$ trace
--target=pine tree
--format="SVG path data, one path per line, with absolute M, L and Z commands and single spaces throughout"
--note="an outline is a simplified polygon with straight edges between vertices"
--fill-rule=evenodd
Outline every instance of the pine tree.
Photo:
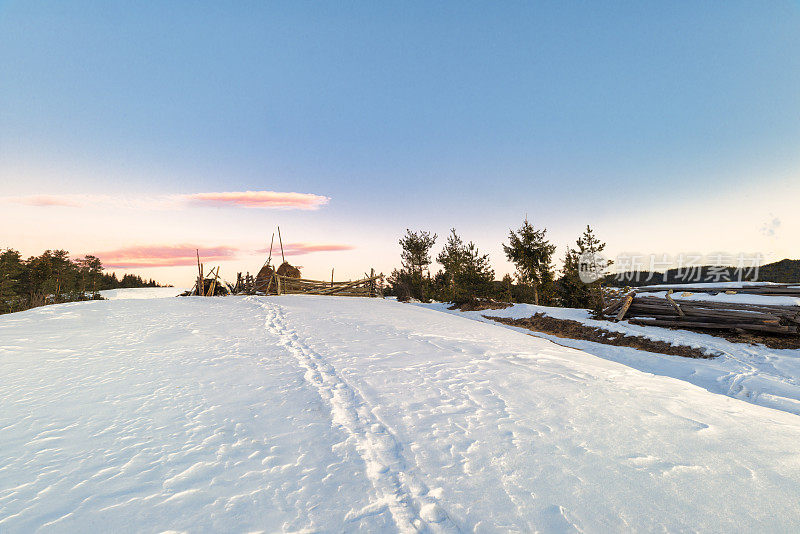
M 56 302 L 67 301 L 75 299 L 78 288 L 77 285 L 77 272 L 76 265 L 70 260 L 68 251 L 59 249 L 52 251 L 50 259 L 52 267 L 52 274 L 53 278 L 52 283 L 53 290 L 51 292 Z
M 587 308 L 591 307 L 590 294 L 589 287 L 581 280 L 579 269 L 580 256 L 579 252 L 571 248 L 567 248 L 564 259 L 560 277 L 557 284 L 557 292 L 561 306 L 575 308 Z
M 502 280 L 502 295 L 501 299 L 505 302 L 513 302 L 513 277 L 509 274 L 505 274 Z
M 614 262 L 606 259 L 602 254 L 607 244 L 598 239 L 589 225 L 587 225 L 586 229 L 580 238 L 577 240 L 579 261 L 579 268 L 583 275 L 582 279 L 586 282 L 589 289 L 590 296 L 588 306 L 596 311 L 600 311 L 603 307 L 604 303 L 602 285 L 602 281 L 607 272 L 609 266 Z
M 91 289 L 93 295 L 97 295 L 102 286 L 102 271 L 103 269 L 101 260 L 93 255 L 88 255 L 84 257 L 83 262 L 87 271 L 87 278 L 88 284 L 87 288 Z
M 437 257 L 437 262 L 443 266 L 442 281 L 446 286 L 442 300 L 448 300 L 455 301 L 456 293 L 456 279 L 463 266 L 465 260 L 464 255 L 465 254 L 463 241 L 457 234 L 455 229 L 451 229 L 451 232 L 443 249 Z
M 441 280 L 440 286 L 444 286 L 440 299 L 460 304 L 478 297 L 486 297 L 490 295 L 493 289 L 494 271 L 490 267 L 488 254 L 481 254 L 473 242 L 465 244 L 453 228 L 444 247 L 437 257 L 437 262 L 443 266 L 445 270 L 437 275 L 437 280 Z
M 14 311 L 19 305 L 20 296 L 19 292 L 20 288 L 20 284 L 19 277 L 23 270 L 24 266 L 19 252 L 11 249 L 7 249 L 0 252 L 0 313 L 6 313 Z
M 421 276 L 424 270 L 432 263 L 430 255 L 430 250 L 435 243 L 437 237 L 436 233 L 431 236 L 429 232 L 423 231 L 413 232 L 407 228 L 407 234 L 398 241 L 402 248 L 401 257 L 403 268 L 415 275 Z
M 522 227 L 516 232 L 511 230 L 509 236 L 509 245 L 503 245 L 506 256 L 516 267 L 517 280 L 522 284 L 532 288 L 534 295 L 534 303 L 538 305 L 541 297 L 545 303 L 548 299 L 553 280 L 552 259 L 556 246 L 549 243 L 546 237 L 546 229 L 538 230 L 533 227 L 526 218 Z
M 476 297 L 488 297 L 493 289 L 494 271 L 491 267 L 488 254 L 481 254 L 472 241 L 462 248 L 463 262 L 460 270 L 456 275 L 456 293 L 454 302 L 459 303 L 465 302 Z
M 424 231 L 413 232 L 408 228 L 406 235 L 398 241 L 402 248 L 401 256 L 402 264 L 402 270 L 393 272 L 389 280 L 396 294 L 401 298 L 406 295 L 423 301 L 427 301 L 432 284 L 428 268 L 432 261 L 430 251 L 436 241 L 437 235 Z

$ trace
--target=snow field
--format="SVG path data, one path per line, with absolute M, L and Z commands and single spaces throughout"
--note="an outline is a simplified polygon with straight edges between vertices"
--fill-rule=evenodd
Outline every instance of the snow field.
M 735 400 L 669 377 L 653 375 L 505 328 L 414 306 L 373 299 L 285 296 L 98 301 L 50 306 L 0 318 L 0 532 L 113 530 L 122 532 L 201 531 L 573 532 L 642 531 L 790 531 L 800 528 L 800 453 L 800 419 L 794 415 Z

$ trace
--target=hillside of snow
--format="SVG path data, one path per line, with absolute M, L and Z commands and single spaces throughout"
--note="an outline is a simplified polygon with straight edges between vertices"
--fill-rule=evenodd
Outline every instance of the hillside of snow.
M 262 297 L 126 299 L 61 304 L 0 317 L 0 532 L 324 531 L 423 532 L 797 531 L 800 527 L 800 417 L 715 393 L 681 380 L 645 372 L 508 328 L 417 306 L 375 299 L 283 296 Z
M 763 346 L 732 342 L 717 336 L 685 330 L 631 324 L 627 321 L 615 322 L 593 319 L 589 310 L 517 304 L 505 309 L 461 312 L 449 309 L 450 305 L 442 303 L 418 303 L 414 305 L 495 325 L 551 340 L 561 345 L 582 350 L 599 357 L 624 364 L 645 372 L 681 379 L 716 393 L 727 395 L 746 401 L 800 415 L 800 349 L 771 349 Z M 484 316 L 518 319 L 530 317 L 537 313 L 543 313 L 554 318 L 578 321 L 586 325 L 632 336 L 642 336 L 653 340 L 703 349 L 706 353 L 717 355 L 712 359 L 697 359 L 647 352 L 633 348 L 612 346 L 590 341 L 563 338 L 518 327 L 502 325 Z M 767 299 L 784 299 L 790 297 L 760 297 Z

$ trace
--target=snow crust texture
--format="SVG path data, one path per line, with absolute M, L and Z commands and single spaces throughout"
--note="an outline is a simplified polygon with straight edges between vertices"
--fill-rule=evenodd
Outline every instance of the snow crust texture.
M 764 346 L 730 342 L 718 336 L 684 330 L 630 324 L 626 321 L 615 323 L 609 321 L 592 319 L 588 310 L 517 304 L 505 309 L 468 312 L 449 310 L 446 303 L 415 304 L 415 305 L 496 325 L 500 323 L 485 318 L 484 315 L 516 319 L 530 317 L 539 312 L 556 318 L 574 320 L 584 324 L 631 336 L 640 336 L 677 345 L 697 347 L 717 356 L 712 359 L 696 359 L 653 353 L 631 348 L 612 346 L 589 341 L 569 339 L 512 326 L 502 327 L 550 340 L 565 346 L 582 350 L 599 357 L 624 364 L 645 372 L 681 379 L 711 391 L 756 404 L 800 415 L 800 349 L 771 349 Z M 789 297 L 762 297 L 768 299 Z M 711 298 L 720 299 L 729 296 L 724 296 Z M 681 296 L 673 296 L 677 301 Z
M 372 299 L 283 296 L 96 301 L 45 307 L 0 318 L 0 532 L 322 531 L 420 532 L 797 531 L 800 527 L 800 417 L 720 395 L 674 378 L 658 376 L 502 327 L 419 307 Z

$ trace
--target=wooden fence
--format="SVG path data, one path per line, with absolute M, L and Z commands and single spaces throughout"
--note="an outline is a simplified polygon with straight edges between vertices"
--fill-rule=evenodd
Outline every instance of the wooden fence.
M 260 284 L 253 283 L 252 279 L 245 279 L 240 293 L 253 294 L 281 295 L 286 294 L 303 294 L 360 297 L 383 297 L 384 279 L 384 274 L 376 275 L 373 269 L 368 277 L 353 281 L 323 281 L 289 277 L 275 274 Z

